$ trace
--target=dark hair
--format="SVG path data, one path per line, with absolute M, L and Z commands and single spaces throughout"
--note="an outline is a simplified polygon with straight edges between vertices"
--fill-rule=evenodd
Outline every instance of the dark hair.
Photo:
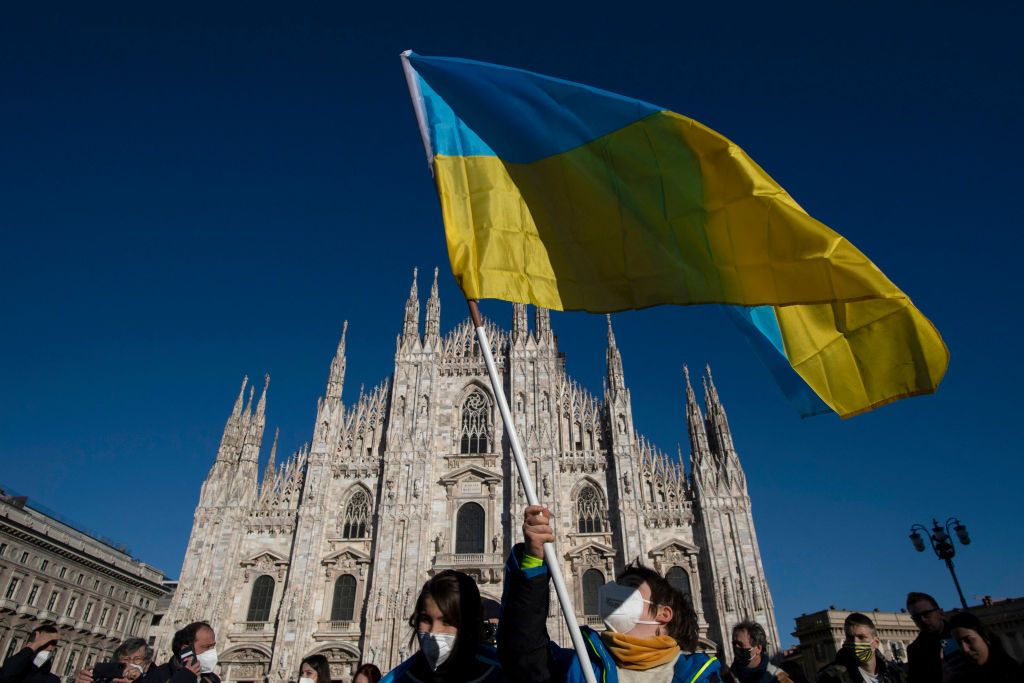
M 126 640 L 115 649 L 110 659 L 111 662 L 119 662 L 120 658 L 128 655 L 142 648 L 145 648 L 145 654 L 147 662 L 153 662 L 154 654 L 153 648 L 149 646 L 145 639 L 132 637 Z
M 307 664 L 316 672 L 317 678 L 317 683 L 330 683 L 331 677 L 329 662 L 324 655 L 317 654 L 304 658 L 300 663 L 300 679 L 302 666 Z
M 997 658 L 1009 656 L 1005 650 L 1001 641 L 975 614 L 968 612 L 958 612 L 951 617 L 948 624 L 950 631 L 956 628 L 961 628 L 973 630 L 983 639 L 990 649 L 990 661 L 993 656 Z
M 59 633 L 59 629 L 52 623 L 45 623 L 33 629 L 30 633 L 30 640 L 40 633 Z
M 369 683 L 378 683 L 382 678 L 382 674 L 379 668 L 373 664 L 360 664 L 354 673 L 353 680 L 360 674 L 366 677 L 369 681 Z
M 873 635 L 877 635 L 877 630 L 875 624 L 870 618 L 863 614 L 858 612 L 854 612 L 847 616 L 844 622 L 844 635 L 849 638 L 850 630 L 853 626 L 862 625 L 870 628 Z
M 475 656 L 482 639 L 483 610 L 479 590 L 474 580 L 466 574 L 453 570 L 443 570 L 424 583 L 408 622 L 413 631 L 409 645 L 417 638 L 417 627 L 425 613 L 427 597 L 432 598 L 442 615 L 446 623 L 458 629 L 450 660 L 454 661 Z
M 733 636 L 735 639 L 735 634 L 740 631 L 746 632 L 753 646 L 759 646 L 764 654 L 767 654 L 768 648 L 767 636 L 763 627 L 755 621 L 750 620 L 737 623 L 732 630 Z
M 920 592 L 908 592 L 906 599 L 906 608 L 909 610 L 912 604 L 921 601 L 928 601 L 937 609 L 941 609 L 934 597 L 926 593 Z
M 628 576 L 636 576 L 650 587 L 652 605 L 648 608 L 652 614 L 659 605 L 671 607 L 673 613 L 672 620 L 665 625 L 667 634 L 676 640 L 681 649 L 694 652 L 698 644 L 698 634 L 696 617 L 685 596 L 658 573 L 634 560 L 617 579 L 620 580 Z
M 172 664 L 172 668 L 181 668 L 180 652 L 186 645 L 192 647 L 199 631 L 205 628 L 213 630 L 211 625 L 205 621 L 198 621 L 189 624 L 176 632 L 173 637 L 171 646 L 172 654 L 171 660 Z

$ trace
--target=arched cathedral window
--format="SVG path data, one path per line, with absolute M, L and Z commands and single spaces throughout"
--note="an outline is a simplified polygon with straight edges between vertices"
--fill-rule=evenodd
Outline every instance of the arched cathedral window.
M 460 448 L 461 454 L 489 453 L 491 444 L 490 405 L 486 397 L 479 391 L 473 391 L 466 399 L 462 407 L 462 414 Z
M 605 584 L 605 576 L 598 570 L 593 568 L 588 570 L 583 574 L 582 581 L 583 603 L 583 609 L 584 615 L 593 616 L 599 614 L 598 593 L 599 589 Z
M 269 621 L 271 607 L 275 586 L 275 582 L 273 578 L 267 575 L 262 575 L 255 580 L 253 587 L 247 617 L 247 621 L 252 622 L 265 622 Z
M 357 489 L 351 496 L 345 508 L 341 530 L 341 537 L 347 539 L 359 539 L 367 537 L 370 517 L 370 497 L 363 489 Z
M 604 531 L 604 504 L 603 497 L 594 485 L 587 484 L 579 492 L 576 503 L 577 523 L 579 533 L 599 533 Z
M 331 612 L 331 621 L 352 621 L 354 618 L 354 614 L 356 591 L 356 579 L 351 575 L 345 574 L 337 578 L 335 584 Z
M 461 506 L 457 514 L 456 527 L 456 554 L 468 554 L 483 553 L 485 546 L 485 510 L 477 503 L 467 503 Z
M 687 571 L 681 567 L 677 566 L 670 567 L 665 576 L 666 579 L 670 585 L 681 593 L 688 601 L 691 600 L 691 592 L 689 576 Z

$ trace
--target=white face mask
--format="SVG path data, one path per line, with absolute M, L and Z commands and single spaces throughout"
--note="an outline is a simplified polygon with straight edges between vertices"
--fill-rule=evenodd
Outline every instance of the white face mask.
M 212 673 L 214 668 L 218 662 L 218 655 L 215 647 L 196 656 L 201 668 L 201 673 Z
M 52 656 L 53 652 L 46 650 L 37 653 L 33 660 L 33 664 L 38 668 L 42 667 L 49 661 Z
M 659 622 L 640 619 L 646 611 L 644 604 L 654 604 L 647 600 L 643 599 L 638 589 L 620 585 L 616 583 L 608 583 L 598 589 L 599 614 L 606 625 L 610 630 L 624 634 L 629 632 L 638 624 L 657 625 Z
M 304 677 L 299 678 L 299 683 L 314 683 L 313 679 Z
M 456 636 L 453 634 L 418 632 L 420 649 L 423 653 L 432 669 L 435 670 L 445 662 L 449 657 L 453 648 Z

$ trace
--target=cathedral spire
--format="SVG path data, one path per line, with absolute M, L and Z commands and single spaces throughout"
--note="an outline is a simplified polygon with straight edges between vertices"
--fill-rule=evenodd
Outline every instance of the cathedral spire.
M 724 459 L 731 455 L 735 457 L 735 450 L 731 435 L 731 431 L 725 410 L 719 398 L 717 390 L 712 377 L 710 366 L 706 365 L 704 378 L 706 414 L 706 421 L 715 451 Z
M 694 473 L 700 468 L 709 452 L 707 438 L 704 425 L 704 418 L 697 403 L 690 379 L 688 366 L 684 364 L 683 369 L 686 386 L 686 411 L 691 450 L 691 468 Z
M 240 390 L 232 411 L 230 419 L 237 419 L 241 414 L 245 391 L 248 381 L 247 374 L 243 378 Z
M 621 391 L 625 389 L 624 375 L 621 356 L 617 345 L 612 326 L 611 314 L 606 315 L 608 335 L 608 345 L 606 354 L 607 366 L 607 382 L 608 388 L 612 391 Z
M 543 341 L 551 337 L 551 329 L 550 310 L 539 306 L 535 308 L 535 316 L 534 323 L 535 335 L 538 342 Z
M 529 333 L 528 327 L 527 308 L 526 304 L 517 303 L 513 303 L 513 311 L 512 342 L 519 342 L 525 341 Z
M 413 273 L 413 277 L 409 296 L 406 303 L 404 320 L 403 325 L 403 336 L 405 340 L 418 338 L 419 332 L 419 322 L 420 304 L 418 296 L 417 281 L 418 269 L 414 268 Z
M 425 337 L 429 340 L 437 340 L 440 335 L 440 302 L 438 290 L 438 277 L 439 269 L 435 266 L 432 286 L 426 309 L 425 328 Z
M 276 475 L 276 454 L 279 436 L 279 428 L 275 428 L 273 443 L 263 477 L 263 487 L 265 487 L 272 483 L 273 479 Z
M 234 462 L 237 458 L 237 454 L 240 444 L 239 438 L 241 430 L 241 421 L 245 391 L 248 384 L 248 377 L 244 375 L 238 396 L 225 425 L 215 462 Z M 248 406 L 244 411 L 248 414 Z
M 265 376 L 265 383 L 259 400 L 256 409 L 255 417 L 261 429 L 265 423 L 265 412 L 268 387 L 269 387 L 270 377 L 269 372 Z
M 340 400 L 342 394 L 347 365 L 346 352 L 346 341 L 348 321 L 347 320 L 343 322 L 343 328 L 335 356 L 332 361 L 330 366 L 329 377 L 326 390 L 326 399 Z

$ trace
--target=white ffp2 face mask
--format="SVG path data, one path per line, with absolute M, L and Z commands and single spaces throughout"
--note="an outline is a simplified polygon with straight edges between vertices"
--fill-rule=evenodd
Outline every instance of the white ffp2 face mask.
M 33 660 L 33 664 L 38 668 L 40 668 L 46 664 L 51 658 L 53 653 L 49 650 L 45 650 L 37 653 Z
M 433 670 L 435 670 L 443 664 L 449 657 L 454 646 L 456 636 L 453 634 L 418 632 L 420 648 L 427 660 Z
M 201 673 L 212 673 L 218 662 L 218 654 L 215 648 L 211 648 L 211 649 L 197 655 L 196 658 L 200 665 L 201 669 Z
M 299 678 L 299 683 L 314 683 L 313 679 L 304 677 Z
M 643 599 L 638 589 L 620 585 L 616 583 L 608 583 L 598 589 L 599 614 L 606 625 L 610 630 L 624 634 L 629 632 L 638 624 L 656 625 L 660 622 L 640 619 L 645 612 L 645 604 L 654 604 L 647 600 Z

